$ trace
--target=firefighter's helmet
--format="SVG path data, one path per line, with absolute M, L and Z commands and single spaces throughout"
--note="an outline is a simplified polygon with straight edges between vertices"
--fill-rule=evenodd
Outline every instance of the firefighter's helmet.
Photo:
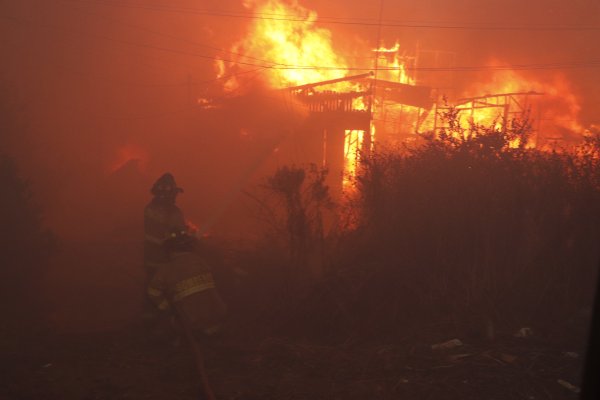
M 172 174 L 167 172 L 160 177 L 154 184 L 151 189 L 151 194 L 158 196 L 167 196 L 177 194 L 184 191 L 182 188 L 178 187 Z

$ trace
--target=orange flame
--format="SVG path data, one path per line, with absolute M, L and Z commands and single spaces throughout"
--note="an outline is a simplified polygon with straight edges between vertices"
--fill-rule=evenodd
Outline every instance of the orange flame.
M 360 157 L 360 152 L 362 149 L 365 131 L 363 130 L 345 130 L 344 153 L 345 163 L 344 167 L 343 186 L 345 189 L 352 188 L 353 180 L 357 175 Z
M 251 24 L 248 34 L 231 48 L 233 54 L 243 54 L 248 57 L 238 56 L 233 60 L 248 63 L 268 64 L 270 68 L 265 68 L 264 80 L 271 88 L 281 88 L 336 79 L 347 75 L 349 64 L 346 59 L 335 51 L 331 31 L 317 26 L 317 13 L 300 5 L 297 0 L 253 0 L 245 2 L 245 6 L 262 15 L 285 15 L 287 18 L 265 18 L 257 19 Z M 356 175 L 364 131 L 347 131 L 345 147 L 344 188 L 350 184 L 348 179 Z M 250 70 L 255 67 L 232 63 L 228 64 L 218 60 L 217 65 L 217 78 Z M 359 84 L 345 81 L 318 87 L 313 90 L 360 91 L 366 90 Z M 223 87 L 227 93 L 241 87 L 242 79 L 246 79 L 246 75 L 239 74 L 227 80 Z M 353 110 L 368 110 L 368 104 L 363 96 L 352 99 Z
M 334 51 L 330 31 L 316 26 L 317 12 L 302 7 L 297 0 L 284 1 L 274 0 L 262 0 L 254 2 L 246 2 L 246 7 L 253 8 L 256 13 L 267 15 L 286 15 L 286 18 L 272 18 L 256 19 L 252 24 L 246 37 L 233 46 L 232 51 L 238 54 L 249 56 L 243 60 L 270 66 L 266 79 L 268 84 L 273 88 L 292 86 L 338 78 L 345 74 L 344 69 L 348 67 L 348 62 Z M 239 78 L 233 77 L 227 81 L 226 89 L 230 90 L 238 86 L 234 83 Z M 222 62 L 217 66 L 220 76 L 224 75 L 224 66 Z M 315 68 L 315 66 L 327 66 L 327 68 Z
M 400 44 L 397 40 L 394 46 L 390 48 L 383 47 L 371 50 L 376 53 L 378 68 L 383 69 L 378 72 L 378 79 L 387 80 L 400 83 L 413 85 L 416 83 L 414 77 L 410 76 L 407 69 L 407 65 L 412 60 L 414 63 L 414 58 L 409 57 L 400 53 Z
M 478 96 L 492 94 L 536 92 L 544 94 L 536 102 L 535 115 L 529 116 L 537 126 L 541 134 L 551 137 L 559 137 L 568 141 L 577 141 L 581 140 L 584 129 L 579 120 L 580 104 L 569 83 L 562 75 L 554 75 L 550 81 L 542 81 L 538 79 L 529 78 L 513 70 L 495 71 L 487 81 L 474 84 L 463 94 L 466 96 Z M 502 107 L 493 107 L 472 109 L 473 103 L 469 102 L 460 106 L 470 111 L 461 114 L 461 122 L 466 126 L 469 122 L 489 126 L 495 124 L 498 129 L 502 123 L 503 111 Z
M 233 61 L 218 60 L 216 64 L 217 78 L 226 78 L 223 87 L 226 92 L 231 92 L 241 87 L 242 80 L 256 75 L 252 74 L 240 74 L 262 67 L 262 78 L 271 88 L 280 88 L 324 81 L 339 78 L 347 74 L 347 68 L 351 66 L 344 56 L 335 51 L 331 31 L 317 26 L 317 13 L 300 5 L 298 0 L 245 0 L 244 6 L 261 15 L 287 16 L 268 18 L 256 18 L 250 25 L 248 33 L 231 48 L 233 55 L 226 56 Z M 541 111 L 528 116 L 537 122 L 536 128 L 547 136 L 566 137 L 569 141 L 580 139 L 584 130 L 578 119 L 580 110 L 579 101 L 566 79 L 558 75 L 547 81 L 529 78 L 514 70 L 504 69 L 491 73 L 486 80 L 472 84 L 460 97 L 476 97 L 491 94 L 524 93 L 532 91 L 545 94 L 536 99 Z M 353 100 L 354 110 L 372 109 L 381 133 L 414 133 L 427 131 L 436 128 L 435 113 L 386 100 L 381 93 L 377 93 L 378 97 L 369 104 L 366 98 L 360 97 Z M 378 79 L 412 85 L 416 85 L 416 79 L 409 72 L 411 67 L 416 67 L 416 58 L 403 51 L 399 42 L 395 42 L 393 46 L 370 49 L 377 59 Z M 503 123 L 517 117 L 517 109 L 513 109 L 507 114 L 508 107 L 503 104 L 477 105 L 473 102 L 463 102 L 457 106 L 463 110 L 460 115 L 462 126 L 472 123 L 500 128 Z M 358 153 L 365 131 L 347 131 L 345 171 L 351 176 L 355 175 L 358 162 Z M 354 83 L 341 82 L 325 86 L 326 90 L 348 91 L 366 89 Z M 492 59 L 491 65 L 502 65 Z M 369 134 L 373 142 L 374 136 L 373 129 Z M 520 104 L 521 112 L 528 106 Z M 513 142 L 510 146 L 518 146 L 519 142 Z

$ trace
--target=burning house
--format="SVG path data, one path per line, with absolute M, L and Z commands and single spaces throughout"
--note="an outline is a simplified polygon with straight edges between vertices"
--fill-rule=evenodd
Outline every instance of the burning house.
M 368 154 L 374 146 L 375 132 L 382 132 L 381 138 L 389 138 L 402 133 L 402 125 L 391 125 L 387 119 L 379 117 L 388 112 L 392 106 L 398 105 L 415 111 L 399 122 L 406 124 L 408 120 L 418 127 L 424 116 L 428 116 L 434 102 L 431 98 L 431 87 L 412 85 L 398 82 L 376 79 L 373 72 L 291 87 L 283 89 L 308 110 L 309 115 L 302 127 L 303 135 L 296 138 L 304 143 L 314 141 L 311 147 L 315 156 L 310 162 L 325 166 L 331 171 L 334 178 L 330 184 L 335 191 L 349 184 L 356 172 L 361 154 Z M 341 83 L 351 84 L 347 91 L 327 90 L 323 88 Z
M 257 12 L 272 15 L 293 15 L 295 18 L 267 18 L 254 21 L 247 36 L 233 45 L 228 55 L 217 62 L 217 77 L 222 83 L 222 95 L 230 98 L 249 90 L 248 81 L 259 80 L 297 111 L 302 110 L 301 122 L 285 129 L 292 131 L 274 145 L 282 163 L 321 165 L 329 169 L 330 185 L 334 192 L 341 192 L 356 173 L 360 155 L 370 152 L 375 144 L 394 145 L 414 141 L 423 133 L 440 131 L 445 126 L 441 115 L 451 107 L 457 110 L 462 125 L 476 124 L 505 130 L 512 119 L 528 118 L 533 130 L 529 146 L 550 147 L 580 140 L 583 129 L 577 121 L 578 101 L 563 78 L 556 78 L 554 82 L 544 83 L 523 76 L 518 71 L 495 60 L 479 69 L 488 73 L 484 80 L 474 82 L 460 89 L 453 80 L 456 69 L 456 53 L 421 50 L 418 45 L 414 51 L 407 51 L 397 42 L 391 48 L 362 49 L 362 62 L 350 62 L 346 56 L 334 48 L 331 31 L 317 26 L 317 14 L 295 3 L 291 4 L 273 0 L 259 3 Z M 203 108 L 215 108 L 215 99 L 202 99 Z

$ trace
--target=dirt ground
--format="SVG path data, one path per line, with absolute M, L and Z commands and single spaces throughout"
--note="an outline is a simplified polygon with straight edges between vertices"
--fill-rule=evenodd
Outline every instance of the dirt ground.
M 518 338 L 508 332 L 500 333 L 494 342 L 470 342 L 462 339 L 462 345 L 447 350 L 431 350 L 431 332 L 381 343 L 348 341 L 327 345 L 264 334 L 264 330 L 255 328 L 252 320 L 236 317 L 234 308 L 229 326 L 222 336 L 203 344 L 209 378 L 218 399 L 445 399 L 576 399 L 585 351 L 586 320 L 566 325 L 562 335 L 534 331 L 532 337 Z M 38 324 L 23 326 L 4 326 L 0 338 L 0 399 L 201 399 L 193 356 L 185 342 L 172 337 L 156 337 L 140 321 L 140 294 L 143 275 L 139 263 L 141 248 L 136 244 L 95 243 L 86 245 L 74 244 L 64 247 L 52 262 L 42 286 L 46 307 L 46 318 Z

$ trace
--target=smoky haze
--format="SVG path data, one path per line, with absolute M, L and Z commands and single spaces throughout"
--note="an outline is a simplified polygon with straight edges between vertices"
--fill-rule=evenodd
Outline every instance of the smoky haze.
M 209 119 L 198 112 L 196 99 L 218 90 L 214 60 L 246 34 L 253 19 L 223 15 L 249 12 L 240 1 L 144 1 L 27 0 L 0 2 L 0 17 L 2 64 L 3 149 L 15 158 L 24 176 L 31 180 L 37 201 L 42 205 L 48 226 L 62 236 L 72 238 L 140 235 L 142 206 L 148 199 L 148 190 L 154 179 L 165 171 L 171 171 L 186 190 L 180 201 L 188 217 L 198 225 L 220 221 L 229 201 L 256 175 L 286 130 L 302 117 L 297 111 L 256 89 L 244 99 L 227 103 L 222 111 Z M 600 35 L 600 5 L 596 0 L 562 1 L 468 0 L 456 1 L 436 0 L 383 2 L 382 27 L 378 34 L 379 2 L 304 1 L 300 4 L 335 23 L 316 24 L 332 31 L 333 44 L 352 61 L 353 57 L 370 57 L 368 49 L 374 47 L 380 34 L 381 43 L 390 47 L 398 40 L 402 48 L 456 52 L 458 66 L 484 65 L 492 60 L 510 64 L 584 63 L 595 59 Z M 523 70 L 523 75 L 542 80 L 561 73 L 569 80 L 581 104 L 581 118 L 583 125 L 599 124 L 600 88 L 598 69 L 582 66 L 576 68 Z M 455 72 L 455 86 L 464 89 L 486 72 Z

